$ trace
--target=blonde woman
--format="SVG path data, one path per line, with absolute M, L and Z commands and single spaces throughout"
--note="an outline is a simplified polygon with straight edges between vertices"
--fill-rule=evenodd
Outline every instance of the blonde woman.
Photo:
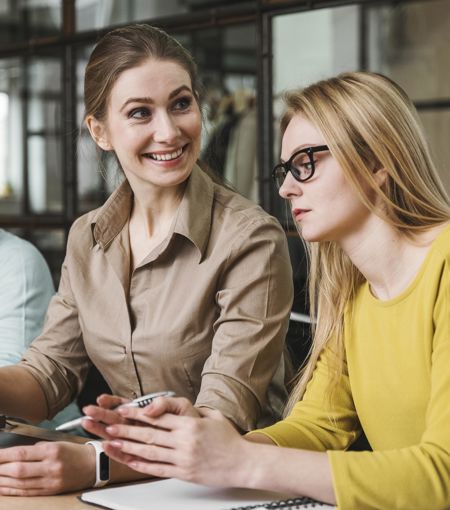
M 404 92 L 388 78 L 372 73 L 346 73 L 287 95 L 287 110 L 282 123 L 282 162 L 273 170 L 282 197 L 289 201 L 302 237 L 311 247 L 310 279 L 313 315 L 317 322 L 311 356 L 293 392 L 285 419 L 270 427 L 258 430 L 243 438 L 218 414 L 198 419 L 185 400 L 157 401 L 145 410 L 123 410 L 122 416 L 143 422 L 141 426 L 116 425 L 106 430 L 113 439 L 106 447 L 107 453 L 136 470 L 159 476 L 176 477 L 209 485 L 263 488 L 309 496 L 346 509 L 449 509 L 450 505 L 450 255 L 449 200 L 432 163 L 414 108 Z M 373 451 L 346 451 L 364 430 Z

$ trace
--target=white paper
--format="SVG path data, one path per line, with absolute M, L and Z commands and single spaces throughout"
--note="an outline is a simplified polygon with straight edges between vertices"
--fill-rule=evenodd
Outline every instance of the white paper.
M 81 497 L 82 501 L 106 507 L 113 510 L 149 510 L 153 509 L 176 510 L 227 510 L 232 508 L 245 506 L 277 500 L 288 499 L 293 495 L 248 489 L 225 489 L 213 488 L 173 479 L 154 481 L 104 489 L 83 493 Z M 314 509 L 331 509 L 336 507 L 314 503 Z

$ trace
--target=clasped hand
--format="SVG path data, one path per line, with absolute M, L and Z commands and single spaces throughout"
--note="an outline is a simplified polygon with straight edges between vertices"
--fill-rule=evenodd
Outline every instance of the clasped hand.
M 115 410 L 126 422 L 112 424 L 104 429 L 104 435 L 111 439 L 104 442 L 105 451 L 109 457 L 147 475 L 167 478 L 173 477 L 193 482 L 216 486 L 232 486 L 236 467 L 243 460 L 248 443 L 239 434 L 230 422 L 219 412 L 208 409 L 196 408 L 185 398 L 159 398 L 144 408 L 122 408 Z

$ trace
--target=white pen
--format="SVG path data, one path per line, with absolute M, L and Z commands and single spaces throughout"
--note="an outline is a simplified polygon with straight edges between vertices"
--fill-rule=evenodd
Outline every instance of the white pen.
M 158 397 L 172 397 L 176 394 L 172 391 L 164 391 L 160 392 L 157 392 L 144 395 L 126 403 L 120 405 L 112 409 L 128 407 L 144 407 L 148 405 L 155 399 Z M 81 426 L 83 420 L 94 420 L 89 416 L 83 416 L 78 418 L 64 423 L 56 427 L 55 430 L 60 431 L 69 430 Z

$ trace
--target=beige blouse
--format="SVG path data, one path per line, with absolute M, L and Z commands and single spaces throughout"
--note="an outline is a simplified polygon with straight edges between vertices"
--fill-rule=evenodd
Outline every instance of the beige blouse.
M 153 391 L 172 390 L 201 406 L 218 409 L 244 431 L 272 422 L 280 413 L 285 398 L 283 346 L 293 294 L 291 268 L 285 235 L 277 221 L 258 206 L 229 190 L 217 185 L 200 168 L 194 167 L 168 237 L 130 274 L 129 217 L 133 199 L 132 190 L 126 181 L 114 192 L 102 207 L 79 218 L 71 228 L 59 289 L 50 304 L 43 333 L 34 341 L 21 362 L 40 383 L 47 399 L 49 418 L 69 403 L 81 389 L 90 363 L 95 364 L 115 394 L 130 398 Z

